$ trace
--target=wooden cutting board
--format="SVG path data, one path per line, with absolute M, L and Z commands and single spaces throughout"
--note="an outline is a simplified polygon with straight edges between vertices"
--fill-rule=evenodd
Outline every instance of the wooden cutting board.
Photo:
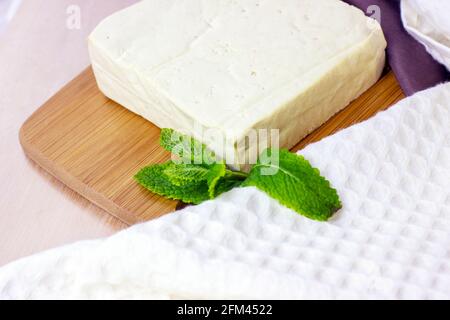
M 158 145 L 159 134 L 160 130 L 154 125 L 129 111 L 107 98 L 99 91 L 91 68 L 88 68 L 41 107 L 25 122 L 20 131 L 20 140 L 26 154 L 39 165 L 65 184 L 86 198 L 128 224 L 133 224 L 154 218 L 175 210 L 178 202 L 165 199 L 146 191 L 133 180 L 134 174 L 141 168 L 149 164 L 164 162 L 171 156 Z M 377 84 L 337 115 L 298 144 L 293 150 L 297 151 L 308 144 L 370 117 L 379 111 L 385 109 L 404 97 L 402 92 L 393 74 L 388 72 Z

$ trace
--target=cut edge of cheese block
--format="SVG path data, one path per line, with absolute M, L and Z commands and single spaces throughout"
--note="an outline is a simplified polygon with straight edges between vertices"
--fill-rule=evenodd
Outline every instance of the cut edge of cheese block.
M 385 52 L 386 42 L 379 23 L 368 19 L 371 30 L 366 39 L 354 45 L 332 59 L 320 64 L 305 75 L 283 87 L 282 93 L 276 92 L 260 100 L 251 113 L 256 115 L 252 125 L 247 131 L 242 130 L 232 137 L 225 128 L 235 126 L 239 118 L 228 119 L 221 128 L 212 128 L 220 131 L 231 143 L 218 142 L 203 135 L 204 129 L 212 129 L 206 124 L 198 121 L 181 109 L 160 91 L 155 84 L 138 70 L 116 61 L 100 46 L 93 41 L 92 34 L 89 38 L 89 50 L 95 76 L 100 89 L 106 96 L 161 128 L 169 127 L 191 135 L 203 142 L 219 154 L 226 154 L 228 164 L 237 169 L 243 169 L 248 155 L 260 152 L 258 144 L 246 144 L 250 129 L 280 129 L 280 147 L 292 148 L 303 138 L 325 122 L 376 83 L 382 73 L 385 63 Z M 122 79 L 131 79 L 152 92 L 152 97 L 145 97 L 130 86 L 124 85 Z M 266 105 L 278 100 L 280 107 L 275 113 L 267 113 Z M 121 74 L 112 74 L 106 70 L 116 70 L 119 64 Z M 270 127 L 273 122 L 280 124 L 278 128 Z M 265 145 L 265 141 L 261 141 L 259 145 Z M 302 108 L 296 108 L 297 105 L 302 105 Z M 290 94 L 287 99 L 286 92 Z

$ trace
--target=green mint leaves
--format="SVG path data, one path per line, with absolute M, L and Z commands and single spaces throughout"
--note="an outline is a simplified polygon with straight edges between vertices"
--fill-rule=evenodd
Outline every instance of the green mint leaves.
M 326 221 L 337 211 L 342 207 L 336 190 L 331 187 L 329 182 L 321 176 L 319 171 L 311 166 L 309 162 L 301 156 L 290 152 L 286 150 L 279 150 L 278 164 L 274 164 L 264 160 L 268 157 L 271 157 L 272 149 L 268 149 L 261 156 L 256 165 L 254 165 L 248 177 L 242 186 L 254 186 L 265 192 L 273 198 L 278 200 L 280 203 L 313 220 Z M 261 171 L 275 166 L 278 171 L 275 175 L 267 175 L 261 174 Z
M 171 129 L 162 129 L 160 139 L 160 143 L 163 148 L 171 152 L 179 158 L 174 161 L 150 166 L 143 169 L 134 177 L 144 187 L 157 194 L 171 199 L 180 200 L 186 203 L 194 204 L 198 204 L 206 200 L 211 199 L 240 185 L 246 179 L 246 174 L 229 170 L 223 162 L 216 161 L 214 153 L 208 150 L 205 145 L 200 143 L 192 138 L 181 134 Z
M 233 174 L 225 168 L 225 165 L 215 164 L 208 168 L 200 165 L 178 164 L 170 161 L 166 163 L 154 165 L 146 167 L 141 170 L 135 175 L 135 179 L 144 187 L 157 194 L 171 199 L 178 200 L 191 204 L 198 204 L 202 202 L 213 198 L 238 186 L 243 182 L 244 178 Z
M 153 165 L 142 169 L 134 178 L 144 187 L 157 194 L 171 199 L 180 200 L 186 203 L 198 204 L 209 199 L 208 186 L 205 181 L 184 181 L 180 180 L 174 181 L 172 176 L 167 175 L 166 170 L 177 165 L 172 162 L 166 162 L 168 163 Z
M 178 159 L 162 164 L 152 165 L 143 169 L 134 177 L 142 186 L 159 195 L 192 204 L 198 204 L 209 199 L 213 199 L 223 193 L 240 186 L 253 186 L 265 192 L 285 206 L 311 219 L 322 221 L 326 221 L 342 206 L 337 193 L 326 179 L 321 176 L 319 171 L 311 166 L 307 160 L 286 150 L 268 149 L 261 155 L 257 163 L 252 168 L 249 174 L 241 172 L 229 170 L 223 162 L 216 160 L 214 153 L 208 150 L 206 146 L 188 136 L 182 135 L 171 129 L 162 129 L 160 143 L 162 147 L 176 155 Z M 274 163 L 273 159 L 278 159 Z

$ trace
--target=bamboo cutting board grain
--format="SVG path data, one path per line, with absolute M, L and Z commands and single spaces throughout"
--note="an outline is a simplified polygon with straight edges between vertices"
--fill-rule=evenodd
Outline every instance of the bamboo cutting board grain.
M 133 180 L 134 174 L 145 165 L 163 162 L 170 158 L 170 154 L 159 147 L 158 142 L 160 130 L 151 123 L 127 110 L 104 96 L 97 87 L 92 69 L 88 68 L 41 107 L 25 122 L 20 131 L 20 141 L 25 152 L 29 157 L 54 176 L 72 189 L 126 223 L 133 224 L 154 218 L 175 210 L 177 202 L 165 199 L 146 191 Z M 377 112 L 384 109 L 403 98 L 403 94 L 393 74 L 388 72 L 377 84 L 337 115 L 298 144 L 294 149 L 296 151 L 307 145 L 350 125 L 368 118 Z

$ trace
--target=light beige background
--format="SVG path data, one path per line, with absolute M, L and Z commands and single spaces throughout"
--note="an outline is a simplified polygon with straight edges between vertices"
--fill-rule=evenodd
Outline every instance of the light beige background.
M 22 4 L 13 20 L 0 35 L 0 266 L 21 257 L 78 240 L 107 236 L 125 227 L 125 225 L 71 191 L 39 169 L 25 157 L 18 141 L 18 132 L 21 125 L 29 115 L 68 82 L 89 65 L 86 43 L 86 37 L 102 18 L 121 8 L 128 6 L 137 0 L 23 0 Z M 66 12 L 71 5 L 80 7 L 81 29 L 71 29 L 67 28 L 67 20 L 72 17 Z

